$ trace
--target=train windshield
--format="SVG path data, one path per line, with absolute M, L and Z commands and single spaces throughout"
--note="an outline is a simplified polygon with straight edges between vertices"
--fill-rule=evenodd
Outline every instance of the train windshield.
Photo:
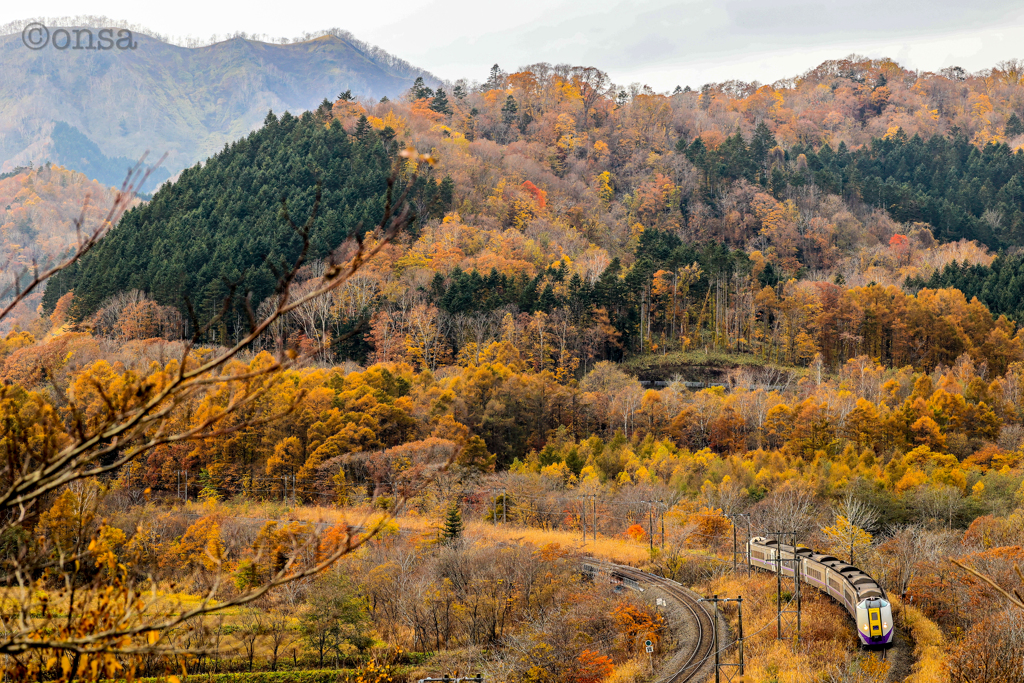
M 874 598 L 867 598 L 861 601 L 857 606 L 862 609 L 875 608 L 882 608 L 889 607 L 890 603 L 886 599 L 873 597 Z

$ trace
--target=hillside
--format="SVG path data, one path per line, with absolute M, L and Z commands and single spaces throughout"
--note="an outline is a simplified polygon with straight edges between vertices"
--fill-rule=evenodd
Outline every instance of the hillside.
M 736 87 L 673 94 L 617 93 L 599 72 L 538 64 L 511 76 L 498 72 L 479 88 L 415 89 L 408 98 L 372 104 L 340 99 L 317 115 L 333 119 L 361 146 L 400 138 L 438 157 L 437 177 L 452 179 L 427 191 L 444 191 L 444 205 L 455 211 L 421 211 L 422 225 L 336 295 L 328 319 L 302 328 L 301 334 L 326 343 L 368 316 L 375 321 L 369 333 L 328 349 L 326 357 L 362 362 L 407 360 L 435 370 L 503 335 L 511 315 L 534 367 L 577 378 L 601 361 L 670 351 L 752 355 L 771 365 L 836 367 L 864 353 L 886 364 L 931 368 L 970 352 L 1000 371 L 1024 356 L 1024 342 L 1014 326 L 949 286 L 910 295 L 902 289 L 908 278 L 927 278 L 951 262 L 989 265 L 996 249 L 1019 242 L 1024 211 L 1024 153 L 1011 147 L 1004 135 L 986 138 L 972 116 L 946 106 L 947 118 L 906 119 L 901 111 L 916 92 L 981 88 L 983 81 L 914 74 L 884 61 L 851 65 L 830 75 L 822 66 L 771 99 L 792 104 L 791 112 L 754 107 L 767 90 Z M 154 200 L 154 206 L 126 217 L 106 246 L 50 283 L 44 304 L 49 312 L 62 294 L 74 289 L 76 316 L 89 316 L 118 291 L 142 289 L 163 304 L 184 305 L 173 293 L 181 279 L 168 264 L 181 263 L 189 299 L 210 308 L 228 272 L 265 297 L 269 275 L 255 276 L 260 249 L 240 248 L 238 229 L 222 232 L 227 212 L 222 196 L 240 197 L 269 217 L 272 207 L 249 167 L 245 141 Z M 810 94 L 835 86 L 835 97 L 859 82 L 866 93 L 887 92 L 900 106 L 885 103 L 860 112 L 862 127 L 793 136 L 793 118 L 805 133 L 822 110 L 811 108 Z M 192 253 L 181 225 L 206 225 L 210 241 Z M 1014 133 L 1013 110 L 1024 86 L 1005 86 L 1004 127 Z M 346 212 L 346 198 L 331 195 L 326 210 Z M 302 154 L 301 143 L 282 153 Z
M 347 90 L 366 98 L 394 97 L 410 87 L 417 74 L 435 80 L 423 71 L 410 74 L 408 65 L 348 38 L 330 35 L 299 43 L 271 44 L 238 38 L 203 47 L 185 48 L 142 34 L 133 34 L 138 45 L 135 50 L 85 51 L 24 48 L 20 33 L 0 37 L 5 76 L 0 85 L 0 169 L 7 171 L 18 165 L 51 161 L 85 172 L 106 184 L 119 186 L 124 177 L 123 159 L 136 160 L 149 149 L 153 161 L 166 151 L 165 176 L 154 176 L 156 182 L 208 156 L 257 127 L 269 110 L 299 112 L 316 108 L 324 98 Z
M 252 291 L 254 306 L 273 293 L 277 280 L 272 270 L 294 262 L 302 246 L 300 238 L 281 217 L 281 199 L 286 196 L 293 221 L 302 225 L 312 210 L 318 181 L 322 182 L 323 202 L 310 234 L 312 258 L 324 258 L 357 229 L 377 225 L 383 214 L 386 185 L 395 148 L 375 135 L 351 136 L 336 122 L 330 126 L 330 109 L 299 117 L 266 115 L 265 126 L 199 165 L 183 172 L 176 182 L 163 186 L 150 202 L 130 212 L 92 252 L 48 283 L 44 304 L 50 309 L 64 292 L 76 290 L 74 311 L 79 318 L 93 314 L 112 295 L 136 289 L 152 295 L 159 304 L 176 306 L 185 314 L 189 301 L 203 322 L 219 310 L 229 282 L 240 282 L 241 291 Z M 431 196 L 438 188 L 430 177 L 423 180 L 417 196 Z
M 75 221 L 84 215 L 87 227 L 95 226 L 105 215 L 114 201 L 114 190 L 104 186 L 84 175 L 59 166 L 46 166 L 31 169 L 19 168 L 0 176 L 0 261 L 4 275 L 3 288 L 11 284 L 11 278 L 36 264 L 45 267 L 68 252 L 78 242 Z M 32 308 L 38 303 L 38 295 L 32 298 Z

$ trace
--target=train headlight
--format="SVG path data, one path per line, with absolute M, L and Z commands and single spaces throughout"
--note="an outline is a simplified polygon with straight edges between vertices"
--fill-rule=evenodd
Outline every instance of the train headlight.
M 866 633 L 869 629 L 869 626 L 866 624 L 862 626 L 862 628 Z
M 884 629 L 888 629 L 889 628 L 889 624 L 887 622 L 883 622 L 883 627 Z

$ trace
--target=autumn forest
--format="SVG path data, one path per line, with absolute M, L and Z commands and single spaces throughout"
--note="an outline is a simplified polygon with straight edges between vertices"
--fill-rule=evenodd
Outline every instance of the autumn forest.
M 682 679 L 676 659 L 692 637 L 658 588 L 580 571 L 585 562 L 621 564 L 679 584 L 699 596 L 744 596 L 713 621 L 723 659 L 745 655 L 744 681 L 1024 682 L 1024 255 L 1024 62 L 1008 61 L 974 74 L 954 66 L 933 74 L 854 54 L 770 85 L 731 81 L 657 92 L 642 84 L 616 85 L 598 68 L 540 63 L 451 82 L 412 81 L 402 97 L 373 99 L 347 88 L 306 112 L 268 112 L 261 126 L 147 194 L 120 193 L 60 164 L 20 167 L 0 177 L 0 249 L 10 265 L 0 346 L 2 474 L 3 670 L 10 680 L 136 680 L 388 683 L 452 674 L 510 683 L 714 680 L 713 667 Z M 827 594 L 745 566 L 744 541 L 775 532 L 871 575 L 885 593 L 898 635 L 890 649 L 860 648 L 854 616 Z M 801 609 L 800 631 L 777 615 L 787 601 Z

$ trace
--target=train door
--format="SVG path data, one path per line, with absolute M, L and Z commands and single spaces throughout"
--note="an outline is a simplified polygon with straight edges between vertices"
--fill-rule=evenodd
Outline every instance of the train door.
M 881 637 L 883 634 L 883 630 L 881 616 L 881 611 L 878 606 L 868 608 L 868 616 L 870 632 L 871 637 Z

